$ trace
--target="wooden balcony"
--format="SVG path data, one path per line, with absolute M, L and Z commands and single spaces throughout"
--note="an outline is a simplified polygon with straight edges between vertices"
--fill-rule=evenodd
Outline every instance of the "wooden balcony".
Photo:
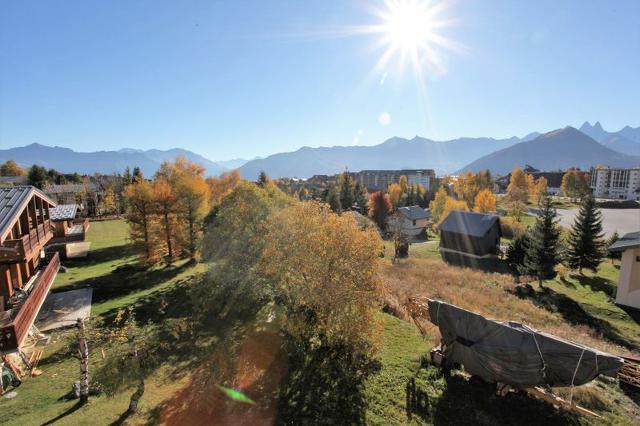
M 40 250 L 52 237 L 51 224 L 49 220 L 39 225 L 28 233 L 17 239 L 7 240 L 4 242 L 3 247 L 10 248 L 14 251 L 6 250 L 0 251 L 0 260 L 7 261 L 20 261 L 31 258 L 34 254 L 38 254 Z
M 30 329 L 34 322 L 57 274 L 60 264 L 58 253 L 55 253 L 47 265 L 42 268 L 26 299 L 19 305 L 14 307 L 8 311 L 0 312 L 0 352 L 4 353 L 16 351 L 20 348 L 28 334 Z

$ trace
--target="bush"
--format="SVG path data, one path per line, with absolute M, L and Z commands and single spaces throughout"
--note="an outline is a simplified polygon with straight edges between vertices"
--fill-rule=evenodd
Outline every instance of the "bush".
M 509 222 L 505 220 L 501 220 L 500 223 L 501 228 L 502 236 L 509 239 L 514 238 L 514 236 L 523 234 L 527 231 L 527 227 L 524 223 L 516 222 Z

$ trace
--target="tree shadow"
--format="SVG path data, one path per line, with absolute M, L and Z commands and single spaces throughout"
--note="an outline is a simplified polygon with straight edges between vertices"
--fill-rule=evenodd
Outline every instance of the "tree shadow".
M 346 345 L 333 345 L 321 344 L 317 346 L 307 339 L 296 338 L 288 336 L 285 345 L 288 358 L 289 371 L 280 388 L 277 424 L 365 424 L 366 401 L 363 394 L 364 382 L 369 375 L 380 369 L 380 363 L 365 356 L 356 354 Z
M 55 417 L 43 423 L 42 426 L 49 425 L 53 424 L 67 416 L 73 413 L 85 405 L 82 402 L 78 401 L 62 413 Z
M 455 253 L 443 253 L 442 258 L 448 265 L 464 268 L 468 268 L 478 270 L 489 273 L 511 274 L 512 272 L 505 260 L 498 258 L 484 258 L 478 259 Z
M 572 274 L 571 277 L 579 282 L 583 286 L 589 286 L 592 290 L 604 292 L 607 296 L 611 297 L 615 297 L 617 286 L 609 280 L 599 276 L 586 276 L 578 274 Z
M 79 288 L 89 287 L 93 288 L 92 304 L 101 303 L 113 299 L 154 287 L 173 278 L 189 266 L 185 263 L 180 265 L 161 268 L 155 268 L 144 270 L 114 269 L 108 274 L 93 278 L 86 279 L 76 283 L 61 287 L 56 288 L 55 292 L 67 291 Z
M 559 411 L 549 404 L 531 397 L 523 393 L 510 393 L 504 397 L 496 396 L 495 384 L 467 380 L 458 374 L 454 374 L 446 378 L 446 387 L 433 406 L 433 417 L 432 421 L 434 425 L 490 425 L 499 424 L 536 425 L 543 424 L 547 426 L 574 424 L 578 423 L 577 416 Z
M 586 325 L 608 340 L 616 344 L 631 350 L 638 350 L 639 346 L 631 341 L 608 322 L 595 317 L 583 309 L 581 305 L 577 302 L 563 294 L 555 292 L 553 289 L 546 287 L 536 291 L 530 296 L 519 294 L 515 294 L 521 298 L 530 298 L 534 304 L 547 310 L 553 312 L 560 314 L 566 321 L 573 325 Z
M 111 246 L 98 249 L 91 249 L 86 258 L 67 259 L 62 262 L 64 266 L 73 268 L 80 267 L 88 267 L 95 266 L 96 264 L 120 261 L 123 259 L 133 255 L 134 251 L 130 245 L 121 245 L 117 246 Z

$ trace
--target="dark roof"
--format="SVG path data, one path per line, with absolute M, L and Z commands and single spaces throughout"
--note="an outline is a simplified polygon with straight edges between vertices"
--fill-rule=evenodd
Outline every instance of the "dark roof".
M 453 210 L 437 228 L 442 231 L 455 233 L 480 237 L 484 236 L 494 225 L 497 221 L 499 224 L 499 217 L 495 215 L 457 210 Z
M 414 220 L 425 219 L 429 217 L 428 212 L 424 209 L 418 206 L 409 206 L 407 207 L 402 207 L 398 208 L 398 212 L 402 213 L 406 218 L 410 220 Z
M 50 216 L 52 221 L 64 221 L 74 219 L 76 215 L 78 206 L 75 204 L 63 204 L 59 205 L 52 209 L 50 209 Z
M 640 231 L 636 231 L 638 232 L 634 232 L 626 234 L 619 239 L 613 244 L 609 248 L 609 252 L 620 252 L 629 249 L 633 248 L 640 247 Z
M 16 215 L 20 213 L 34 194 L 36 194 L 50 203 L 50 204 L 55 205 L 53 201 L 38 189 L 32 186 L 13 186 L 9 187 L 0 187 L 0 236 L 1 238 L 10 227 L 14 221 Z
M 547 181 L 547 186 L 550 188 L 561 188 L 562 179 L 565 173 L 561 171 L 554 172 L 537 172 L 531 173 L 536 180 L 544 176 Z

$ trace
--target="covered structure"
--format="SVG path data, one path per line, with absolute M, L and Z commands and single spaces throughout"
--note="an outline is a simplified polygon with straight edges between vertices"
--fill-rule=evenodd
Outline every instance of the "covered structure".
M 500 382 L 519 388 L 528 388 L 536 386 L 566 386 L 581 385 L 589 382 L 601 374 L 615 378 L 625 362 L 622 358 L 609 354 L 535 330 L 517 322 L 489 320 L 480 315 L 441 301 L 429 300 L 428 305 L 429 316 L 432 323 L 438 326 L 442 337 L 442 353 L 448 365 L 461 364 L 468 373 L 478 376 L 488 382 Z
M 501 234 L 500 219 L 495 215 L 464 211 L 454 209 L 438 227 L 440 234 L 440 252 L 445 261 L 456 262 L 473 260 L 494 259 L 498 253 Z
M 619 280 L 616 297 L 616 303 L 622 305 L 638 309 L 640 309 L 640 231 L 626 234 L 609 247 L 609 251 L 615 253 L 622 253 Z

